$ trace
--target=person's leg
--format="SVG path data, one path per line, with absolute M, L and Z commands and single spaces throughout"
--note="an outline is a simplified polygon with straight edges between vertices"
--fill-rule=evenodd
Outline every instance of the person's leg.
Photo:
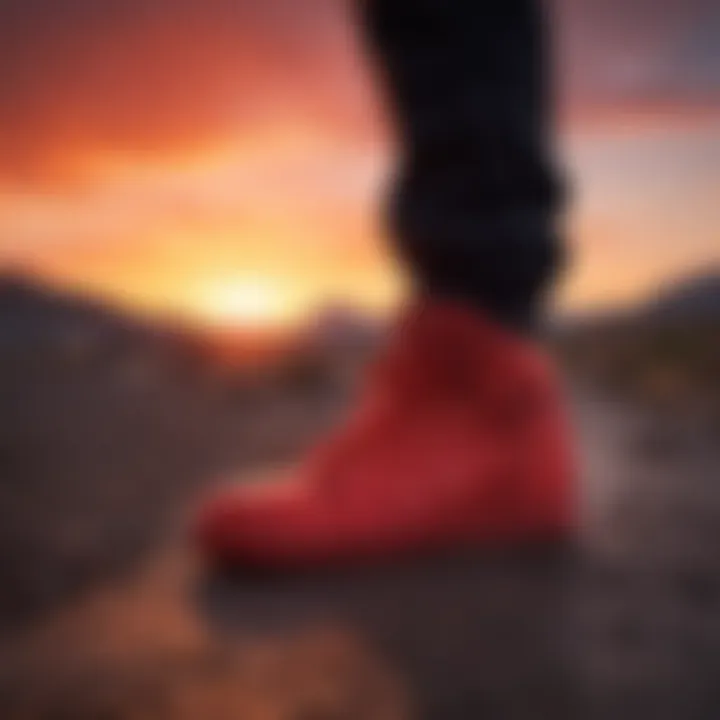
M 554 222 L 560 192 L 548 156 L 549 137 L 548 66 L 544 21 L 538 0 L 365 0 L 359 5 L 397 121 L 401 155 L 397 186 L 390 208 L 392 226 L 400 248 L 420 287 L 432 295 L 449 296 L 478 304 L 500 320 L 523 325 L 534 322 L 547 283 L 560 257 Z
M 202 511 L 197 530 L 199 543 L 210 557 L 237 564 L 281 567 L 364 560 L 467 544 L 527 541 L 567 534 L 573 519 L 573 466 L 558 388 L 550 364 L 532 338 L 519 330 L 534 325 L 541 294 L 559 254 L 552 226 L 558 193 L 546 159 L 546 126 L 541 29 L 537 6 L 529 0 L 370 0 L 364 7 L 397 113 L 403 156 L 393 214 L 398 242 L 417 280 L 417 291 L 366 394 L 349 424 L 308 455 L 287 484 L 273 483 L 261 491 L 238 488 L 219 494 Z

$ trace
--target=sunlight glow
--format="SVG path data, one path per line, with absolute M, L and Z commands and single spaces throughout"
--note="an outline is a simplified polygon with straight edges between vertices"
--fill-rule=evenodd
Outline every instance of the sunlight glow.
M 288 320 L 289 310 L 282 290 L 264 278 L 241 278 L 239 279 L 218 281 L 203 288 L 198 297 L 198 309 L 206 321 L 214 324 L 256 328 L 283 324 Z

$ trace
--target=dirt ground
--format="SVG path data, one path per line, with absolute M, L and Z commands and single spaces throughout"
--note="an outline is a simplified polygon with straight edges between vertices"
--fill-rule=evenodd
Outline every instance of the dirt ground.
M 276 579 L 213 574 L 195 558 L 184 536 L 188 510 L 198 492 L 231 466 L 243 478 L 262 466 L 290 459 L 341 411 L 337 397 L 275 396 L 237 400 L 207 385 L 156 377 L 144 367 L 79 372 L 20 369 L 3 374 L 0 426 L 0 514 L 0 716 L 4 719 L 174 719 L 197 718 L 259 720 L 538 718 L 713 720 L 720 716 L 720 452 L 714 435 L 691 417 L 661 416 L 573 389 L 572 396 L 585 457 L 582 530 L 573 546 L 520 553 L 478 553 L 349 572 Z

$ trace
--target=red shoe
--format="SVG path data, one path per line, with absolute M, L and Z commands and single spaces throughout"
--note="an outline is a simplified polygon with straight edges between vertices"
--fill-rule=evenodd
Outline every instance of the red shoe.
M 197 526 L 197 538 L 205 554 L 224 563 L 270 567 L 300 567 L 317 564 L 366 560 L 473 544 L 504 544 L 566 535 L 574 519 L 573 466 L 560 395 L 547 358 L 530 342 L 459 306 L 437 303 L 418 308 L 403 322 L 358 411 L 343 430 L 313 453 L 288 482 L 239 485 L 214 497 L 202 510 Z

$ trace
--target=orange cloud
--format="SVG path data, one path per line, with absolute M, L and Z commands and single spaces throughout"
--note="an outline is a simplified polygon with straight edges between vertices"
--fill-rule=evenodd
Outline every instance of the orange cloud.
M 152 0 L 36 0 L 6 0 L 0 7 L 0 152 L 0 165 L 5 182 L 31 184 L 96 178 L 99 158 L 109 154 L 155 160 L 158 156 L 189 157 L 232 140 L 262 133 L 268 124 L 320 128 L 325 133 L 352 139 L 378 135 L 377 106 L 359 50 L 361 38 L 348 11 L 348 0 Z M 555 18 L 561 92 L 573 123 L 622 121 L 628 114 L 717 112 L 720 104 L 716 89 L 720 73 L 720 58 L 702 29 L 718 26 L 713 0 L 557 0 Z
M 381 243 L 377 203 L 387 168 L 389 145 L 376 88 L 361 51 L 361 38 L 342 0 L 33 0 L 3 0 L 0 9 L 0 149 L 0 263 L 21 263 L 54 280 L 86 287 L 140 307 L 198 313 L 218 293 L 250 302 L 244 288 L 281 288 L 282 299 L 266 300 L 290 318 L 336 296 L 380 308 L 396 297 L 401 287 Z M 625 147 L 621 136 L 644 137 L 649 127 L 701 134 L 717 119 L 720 105 L 713 78 L 720 75 L 715 50 L 703 47 L 711 0 L 558 0 L 559 77 L 567 125 L 603 146 L 602 154 L 581 159 L 577 177 L 592 199 L 589 207 L 580 204 L 578 269 L 568 295 L 576 302 L 594 303 L 622 296 L 680 261 L 677 249 L 653 248 L 653 264 L 637 260 L 659 238 L 692 230 L 698 239 L 695 248 L 680 247 L 690 260 L 706 256 L 711 239 L 695 218 L 712 227 L 710 195 L 703 201 L 690 176 L 704 171 L 702 147 L 687 161 L 682 147 L 667 150 L 667 165 L 647 178 L 627 162 L 637 143 Z M 673 226 L 663 189 L 654 186 L 654 177 L 674 177 L 673 202 L 689 208 Z M 633 208 L 601 207 L 592 204 L 617 186 Z M 665 208 L 654 221 L 648 210 L 658 201 Z M 667 143 L 661 138 L 652 151 L 662 158 Z M 686 163 L 686 176 L 672 172 L 674 162 Z M 713 135 L 705 137 L 703 148 L 716 146 Z
M 6 176 L 28 180 L 83 173 L 93 169 L 95 155 L 109 153 L 152 158 L 166 153 L 186 155 L 206 150 L 227 139 L 253 135 L 270 123 L 321 125 L 329 132 L 342 133 L 365 121 L 352 116 L 359 104 L 349 96 L 362 94 L 362 81 L 344 83 L 354 61 L 352 52 L 342 52 L 341 44 L 353 41 L 341 4 L 324 0 L 309 0 L 301 10 L 293 0 L 258 3 L 248 0 L 194 2 L 190 0 L 159 0 L 151 3 L 128 0 L 41 2 L 28 7 L 19 0 L 9 0 L 0 11 L 0 62 L 6 70 L 0 82 L 3 111 L 0 115 L 0 163 Z

